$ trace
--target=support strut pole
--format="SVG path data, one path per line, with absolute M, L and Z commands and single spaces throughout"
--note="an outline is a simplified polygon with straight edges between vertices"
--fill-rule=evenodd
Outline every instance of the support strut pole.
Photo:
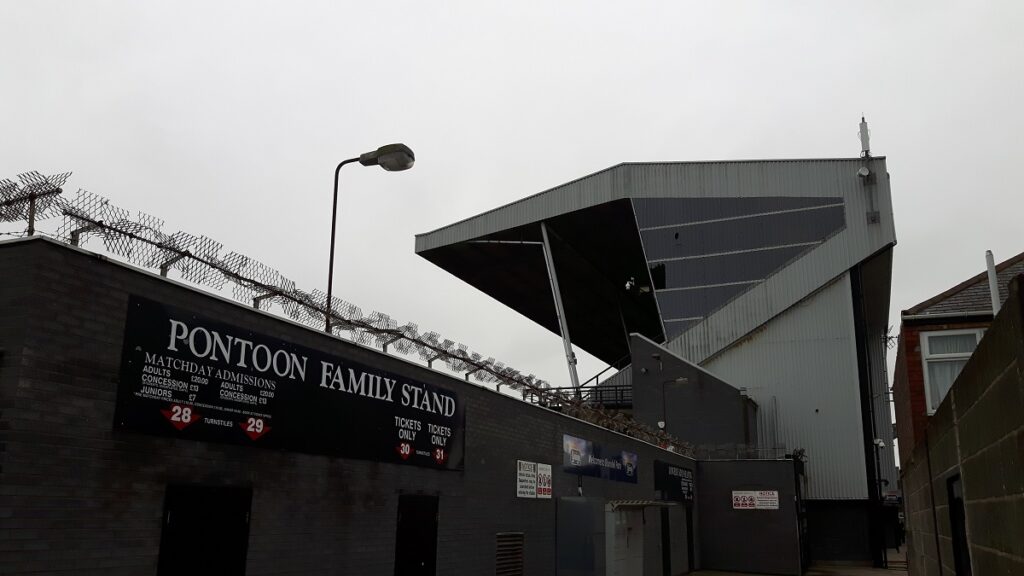
M 36 205 L 36 194 L 32 192 L 29 196 L 29 206 L 28 223 L 27 236 L 33 236 L 35 231 Z
M 540 223 L 543 240 L 543 250 L 558 319 L 572 386 L 578 397 L 580 392 L 578 376 L 576 366 L 577 360 L 572 349 L 571 341 L 554 263 L 547 227 L 545 222 Z

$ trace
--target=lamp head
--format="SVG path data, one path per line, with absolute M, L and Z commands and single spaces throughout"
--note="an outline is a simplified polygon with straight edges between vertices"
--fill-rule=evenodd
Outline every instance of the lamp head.
M 362 154 L 359 158 L 360 164 L 367 166 L 378 165 L 386 171 L 401 171 L 406 170 L 412 167 L 415 161 L 415 156 L 412 150 L 408 146 L 399 143 L 382 146 L 375 151 Z

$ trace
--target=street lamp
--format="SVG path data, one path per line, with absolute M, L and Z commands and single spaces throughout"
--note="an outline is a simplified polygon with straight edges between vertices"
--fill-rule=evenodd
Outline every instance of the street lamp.
M 336 225 L 338 197 L 338 184 L 340 169 L 346 164 L 358 162 L 364 166 L 378 165 L 385 170 L 391 172 L 407 170 L 412 167 L 415 161 L 415 155 L 409 147 L 400 143 L 382 146 L 374 151 L 365 153 L 357 157 L 348 159 L 341 162 L 336 166 L 334 181 L 332 219 L 329 270 L 327 293 L 327 308 L 325 316 L 325 331 L 330 333 L 331 329 L 333 277 Z

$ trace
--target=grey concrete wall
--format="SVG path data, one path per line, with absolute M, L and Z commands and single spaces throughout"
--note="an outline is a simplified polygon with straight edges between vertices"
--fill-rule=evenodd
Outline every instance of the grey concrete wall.
M 655 427 L 659 421 L 664 421 L 667 432 L 698 447 L 714 447 L 747 444 L 755 435 L 747 426 L 750 411 L 757 405 L 742 395 L 738 389 L 640 335 L 632 334 L 631 339 L 633 402 L 633 415 L 639 421 Z M 686 382 L 676 382 L 677 378 L 686 378 Z
M 907 458 L 902 469 L 902 485 L 904 496 L 904 505 L 908 569 L 909 573 L 917 576 L 941 574 L 935 520 L 934 498 L 927 458 L 928 452 L 926 443 L 922 442 L 916 446 L 912 456 Z
M 795 471 L 793 461 L 741 461 L 700 461 L 698 467 L 697 488 L 698 492 L 697 503 L 700 511 L 698 532 L 705 535 L 700 541 L 700 556 L 702 569 L 794 575 L 801 574 Z M 731 492 L 735 490 L 777 490 L 779 494 L 779 510 L 733 510 Z
M 973 575 L 1007 575 L 1024 574 L 1024 373 L 1024 338 L 1020 281 L 1020 277 L 1011 283 L 1009 298 L 935 414 L 929 418 L 924 437 L 902 469 L 908 536 L 910 573 L 915 576 L 953 574 L 954 556 L 947 482 L 958 474 L 961 478 L 966 516 L 966 529 Z
M 0 243 L 0 535 L 0 574 L 72 574 L 141 575 L 156 573 L 165 489 L 169 482 L 251 486 L 253 490 L 247 574 L 330 574 L 393 575 L 398 494 L 419 492 L 439 495 L 438 574 L 461 575 L 494 573 L 495 532 L 524 531 L 526 574 L 555 574 L 557 498 L 577 495 L 577 477 L 560 471 L 563 432 L 640 454 L 639 483 L 633 484 L 583 478 L 584 496 L 608 499 L 654 499 L 653 461 L 658 458 L 693 470 L 693 461 L 652 446 L 335 338 L 48 241 Z M 466 458 L 464 471 L 455 472 L 142 435 L 113 429 L 113 415 L 129 294 L 138 294 L 238 326 L 456 391 L 466 404 Z M 554 470 L 554 500 L 528 500 L 515 498 L 516 459 L 550 463 Z M 647 562 L 660 563 L 660 552 Z

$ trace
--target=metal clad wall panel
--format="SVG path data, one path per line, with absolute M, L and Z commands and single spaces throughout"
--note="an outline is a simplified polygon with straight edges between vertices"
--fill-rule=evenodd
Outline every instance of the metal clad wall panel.
M 807 246 L 799 246 L 778 249 L 673 261 L 665 263 L 665 288 L 675 288 L 742 281 L 761 281 L 802 253 L 812 248 Z
M 698 363 L 718 352 L 764 323 L 815 290 L 895 241 L 891 202 L 884 161 L 876 159 L 872 167 L 878 175 L 873 206 L 879 213 L 880 224 L 868 224 L 867 215 L 872 203 L 871 192 L 855 174 L 858 163 L 822 162 L 822 169 L 793 171 L 788 179 L 791 195 L 840 195 L 845 199 L 847 224 L 845 228 L 765 281 L 718 310 L 707 319 L 668 344 L 670 349 Z M 765 182 L 774 182 L 780 175 L 765 168 Z M 759 188 L 771 189 L 774 185 L 768 184 Z M 724 187 L 729 188 L 731 182 L 724 182 Z
M 813 211 L 762 215 L 732 220 L 716 221 L 703 224 L 645 230 L 641 234 L 649 260 L 658 260 L 737 251 L 820 241 L 843 227 L 844 221 L 843 206 L 837 206 Z M 643 205 L 642 199 L 636 205 Z
M 664 198 L 650 199 L 637 205 L 637 220 L 642 228 L 697 222 L 714 219 L 728 218 L 772 212 L 824 206 L 835 203 L 835 198 L 767 197 L 762 198 L 713 198 L 691 199 L 683 204 L 676 198 Z
M 757 333 L 707 362 L 704 367 L 734 386 L 743 387 L 759 406 L 777 406 L 778 439 L 789 451 L 803 447 L 807 453 L 808 499 L 866 499 L 867 489 L 851 290 L 849 274 L 844 274 L 838 280 L 760 328 Z M 773 423 L 761 422 L 758 429 L 770 429 Z M 764 410 L 765 417 L 771 417 L 770 410 Z

